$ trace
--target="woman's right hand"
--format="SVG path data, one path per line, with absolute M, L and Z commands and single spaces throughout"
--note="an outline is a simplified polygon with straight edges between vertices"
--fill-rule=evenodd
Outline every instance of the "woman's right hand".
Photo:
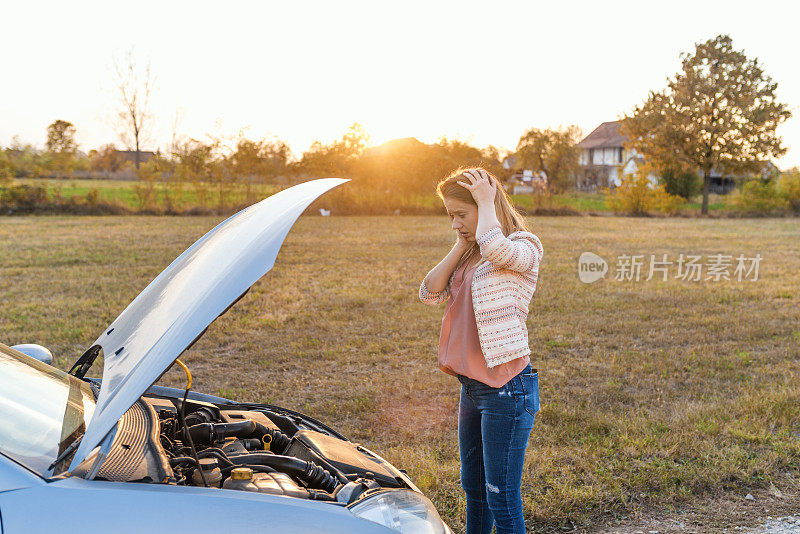
M 439 293 L 448 287 L 449 278 L 457 267 L 459 261 L 465 252 L 473 246 L 473 242 L 465 240 L 457 230 L 457 238 L 450 252 L 425 276 L 424 283 L 430 293 Z
M 455 243 L 454 247 L 461 251 L 462 253 L 469 249 L 473 246 L 473 243 L 464 238 L 460 231 L 456 231 L 457 239 L 456 243 Z

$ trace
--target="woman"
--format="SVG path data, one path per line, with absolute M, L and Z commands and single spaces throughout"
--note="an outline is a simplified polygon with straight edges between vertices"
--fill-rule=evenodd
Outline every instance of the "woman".
M 489 534 L 494 523 L 497 534 L 525 532 L 520 485 L 526 447 L 539 405 L 538 371 L 531 368 L 526 323 L 529 303 L 535 290 L 543 249 L 539 238 L 527 230 L 522 217 L 513 207 L 499 182 L 483 168 L 458 168 L 437 185 L 437 194 L 443 201 L 458 237 L 450 253 L 424 277 L 419 290 L 420 301 L 434 306 L 449 299 L 443 316 L 439 344 L 438 366 L 441 370 L 458 378 L 461 383 L 458 429 L 462 484 L 467 500 L 467 533 Z

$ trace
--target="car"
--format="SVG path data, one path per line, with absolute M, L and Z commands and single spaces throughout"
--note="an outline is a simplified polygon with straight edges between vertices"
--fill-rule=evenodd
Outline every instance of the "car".
M 218 317 L 245 295 L 252 285 L 272 268 L 285 237 L 300 215 L 319 196 L 349 179 L 320 178 L 289 187 L 229 217 L 196 241 L 150 282 L 82 354 L 67 373 L 55 367 L 48 349 L 35 344 L 0 345 L 0 532 L 4 534 L 37 533 L 218 532 L 289 533 L 451 533 L 431 502 L 403 471 L 363 445 L 351 441 L 325 423 L 295 410 L 268 404 L 239 402 L 191 390 L 191 372 L 179 359 Z M 186 370 L 187 388 L 171 388 L 154 384 L 174 364 Z M 101 378 L 86 377 L 97 357 L 104 358 Z

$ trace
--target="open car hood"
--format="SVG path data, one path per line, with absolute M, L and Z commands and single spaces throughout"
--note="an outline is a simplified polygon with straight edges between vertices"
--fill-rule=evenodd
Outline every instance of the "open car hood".
M 297 219 L 315 199 L 330 189 L 350 180 L 338 178 L 325 178 L 308 181 L 283 190 L 239 212 L 220 223 L 189 247 L 149 284 L 104 331 L 91 347 L 103 349 L 104 365 L 101 387 L 93 416 L 71 462 L 69 470 L 74 469 L 98 446 L 123 415 L 207 327 L 233 304 L 259 279 L 271 269 L 284 239 Z

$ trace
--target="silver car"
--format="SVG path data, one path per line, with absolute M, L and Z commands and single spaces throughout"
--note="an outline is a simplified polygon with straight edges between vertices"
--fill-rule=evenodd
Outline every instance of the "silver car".
M 0 534 L 38 533 L 219 532 L 451 533 L 432 504 L 405 474 L 375 453 L 312 417 L 278 406 L 235 401 L 191 391 L 191 375 L 178 358 L 259 279 L 272 268 L 283 241 L 297 218 L 319 195 L 349 180 L 329 177 L 305 182 L 280 192 L 231 216 L 204 235 L 161 272 L 99 336 L 67 373 L 49 365 L 53 361 L 48 349 L 37 345 L 0 346 Z M 187 372 L 186 390 L 153 385 L 175 362 Z M 103 356 L 102 379 L 85 377 L 98 356 Z

